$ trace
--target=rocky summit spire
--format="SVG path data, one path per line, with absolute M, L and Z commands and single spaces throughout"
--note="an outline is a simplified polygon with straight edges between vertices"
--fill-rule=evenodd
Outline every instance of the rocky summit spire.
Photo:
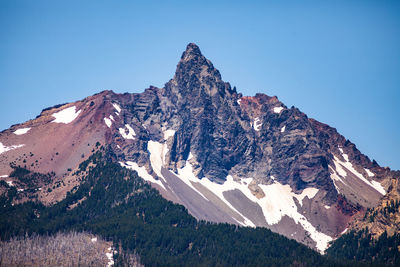
M 193 43 L 189 43 L 186 48 L 182 55 L 180 60 L 177 66 L 176 75 L 191 75 L 195 74 L 197 76 L 201 75 L 202 76 L 209 74 L 215 76 L 219 81 L 221 78 L 219 71 L 215 69 L 212 63 L 201 53 L 200 49 L 197 45 Z
M 189 43 L 182 55 L 177 67 L 173 82 L 175 88 L 172 90 L 176 93 L 179 93 L 183 95 L 190 92 L 195 94 L 197 96 L 201 94 L 200 91 L 202 91 L 206 94 L 212 96 L 219 92 L 220 94 L 224 95 L 225 87 L 230 87 L 221 80 L 221 76 L 218 70 L 214 68 L 213 64 L 205 57 L 202 54 L 199 47 L 193 43 Z
M 182 61 L 186 62 L 196 57 L 198 58 L 205 59 L 203 55 L 202 55 L 199 47 L 194 43 L 189 43 L 186 48 L 186 49 L 182 55 L 181 60 Z

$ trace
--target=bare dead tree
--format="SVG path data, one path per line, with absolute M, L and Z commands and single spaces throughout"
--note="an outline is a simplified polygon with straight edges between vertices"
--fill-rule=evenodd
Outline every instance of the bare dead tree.
M 109 261 L 106 255 L 111 244 L 112 243 L 88 233 L 68 232 L 70 233 L 61 233 L 51 236 L 42 236 L 36 235 L 29 237 L 27 236 L 0 242 L 0 266 L 91 266 L 107 266 Z M 126 258 L 127 266 L 140 266 L 139 257 L 135 254 L 124 253 Z

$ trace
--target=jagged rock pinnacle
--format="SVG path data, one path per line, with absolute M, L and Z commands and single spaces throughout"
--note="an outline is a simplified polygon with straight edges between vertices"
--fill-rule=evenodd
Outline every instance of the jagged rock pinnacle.
M 189 100 L 191 97 L 197 98 L 200 96 L 213 96 L 224 97 L 227 92 L 231 94 L 231 89 L 229 84 L 222 81 L 220 73 L 213 65 L 201 52 L 199 47 L 193 43 L 189 43 L 184 51 L 178 64 L 176 70 L 174 77 L 166 86 L 166 91 L 173 93 L 175 95 L 180 95 L 181 99 Z M 195 100 L 190 100 L 192 102 Z
M 211 62 L 206 59 L 201 52 L 199 47 L 195 44 L 193 43 L 189 43 L 186 48 L 181 57 L 181 59 L 178 65 L 178 68 L 183 65 L 190 65 L 191 68 L 196 67 L 200 67 L 205 65 L 208 66 L 210 65 L 212 68 L 212 66 Z
M 193 43 L 189 43 L 186 48 L 186 49 L 182 55 L 181 60 L 184 61 L 188 61 L 193 58 L 196 57 L 203 57 L 203 55 L 201 53 L 200 49 L 197 45 Z

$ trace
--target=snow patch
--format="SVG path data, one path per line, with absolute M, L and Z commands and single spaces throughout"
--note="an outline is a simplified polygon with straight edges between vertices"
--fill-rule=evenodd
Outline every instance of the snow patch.
M 301 206 L 303 205 L 303 200 L 306 196 L 310 199 L 314 198 L 316 194 L 317 194 L 319 190 L 316 188 L 308 187 L 310 188 L 305 188 L 300 195 L 296 194 L 292 195 L 296 198 L 297 198 Z
M 77 113 L 76 111 L 76 107 L 74 106 L 67 108 L 53 114 L 51 115 L 56 118 L 51 122 L 58 123 L 62 123 L 67 124 L 71 122 L 76 119 L 81 112 L 81 110 L 80 109 Z
M 281 133 L 285 132 L 286 126 L 283 126 L 280 131 L 281 131 Z
M 331 207 L 327 205 L 325 205 L 324 208 L 326 209 L 330 209 Z
M 115 121 L 113 116 L 111 115 L 108 117 L 113 121 Z
M 20 188 L 16 190 L 19 192 L 23 192 L 25 190 Z
M 129 139 L 134 140 L 135 138 L 133 137 L 137 135 L 136 134 L 134 130 L 129 124 L 125 124 L 125 125 L 126 129 L 123 129 L 125 128 L 119 128 L 119 132 L 124 139 Z M 128 132 L 129 133 L 126 133 L 126 130 L 127 128 Z
M 341 233 L 341 235 L 345 234 L 348 230 L 348 228 L 344 229 Z
M 278 113 L 278 114 L 285 108 L 281 107 L 274 107 L 273 109 L 274 113 Z
M 186 163 L 184 167 L 180 169 L 178 169 L 178 174 L 175 175 L 180 178 L 181 182 L 182 181 L 206 200 L 209 201 L 204 195 L 193 186 L 192 182 L 199 182 L 200 178 L 199 180 L 193 173 L 192 165 L 191 165 L 189 161 L 186 161 Z
M 283 185 L 275 181 L 274 184 L 268 185 L 259 185 L 262 189 L 264 191 L 265 197 L 257 201 L 262 209 L 268 224 L 276 224 L 286 215 L 292 218 L 295 222 L 300 224 L 306 231 L 310 233 L 310 237 L 317 243 L 316 248 L 322 252 L 327 248 L 328 244 L 332 239 L 331 237 L 319 231 L 307 220 L 305 216 L 299 213 L 295 204 L 294 198 L 301 199 L 301 200 L 306 196 L 313 198 L 319 189 L 313 188 L 304 192 L 304 191 L 299 195 L 295 194 L 291 189 L 289 185 Z
M 4 146 L 0 141 L 0 154 L 1 154 L 8 151 L 19 148 L 24 146 L 24 144 L 16 145 L 8 146 Z
M 173 137 L 175 134 L 175 130 L 168 130 L 164 131 L 164 140 L 166 140 L 170 137 Z
M 0 178 L 4 178 L 8 177 L 8 175 L 1 175 Z
M 189 151 L 189 155 L 187 160 L 191 160 L 193 158 L 193 154 L 190 152 Z
M 121 111 L 121 109 L 119 105 L 115 103 L 112 103 L 113 106 L 117 111 L 119 114 Z
M 14 134 L 18 135 L 22 135 L 27 133 L 31 128 L 23 128 L 19 129 L 13 132 Z
M 238 105 L 242 104 L 241 103 L 241 99 L 238 99 L 237 102 Z
M 8 181 L 6 182 L 9 186 L 13 186 L 13 181 Z
M 157 176 L 161 178 L 166 182 L 165 179 L 161 173 L 161 169 L 164 163 L 166 152 L 167 154 L 168 149 L 166 143 L 165 145 L 155 141 L 149 141 L 147 146 L 150 153 L 150 159 L 151 165 L 154 171 L 157 175 Z
M 253 126 L 255 131 L 260 131 L 262 124 L 260 121 L 259 117 L 255 118 L 254 121 Z
M 226 181 L 222 184 L 218 184 L 213 182 L 207 178 L 198 179 L 198 182 L 204 186 L 212 192 L 217 196 L 229 207 L 234 211 L 240 215 L 244 220 L 244 225 L 246 226 L 255 227 L 255 224 L 238 211 L 224 196 L 223 193 L 229 191 L 237 189 L 241 191 L 249 198 L 250 194 L 254 198 L 255 198 L 247 187 L 247 186 L 240 183 L 234 181 L 232 177 L 233 176 L 228 175 Z
M 371 179 L 371 183 L 375 189 L 383 195 L 387 194 L 386 193 L 386 191 L 382 185 L 378 181 L 372 180 Z
M 139 167 L 137 163 L 129 161 L 128 161 L 124 163 L 123 162 L 119 162 L 121 166 L 125 167 L 132 170 L 135 170 L 141 178 L 152 183 L 160 185 L 165 191 L 166 189 L 163 183 L 159 180 L 154 179 L 147 171 L 145 167 L 146 166 Z
M 341 177 L 332 166 L 328 165 L 330 166 L 328 166 L 332 173 L 330 175 L 331 178 L 338 193 L 340 193 L 339 187 L 337 186 L 336 182 L 339 181 L 343 183 L 345 185 L 347 185 L 342 179 Z
M 334 157 L 334 162 L 335 168 L 337 172 L 340 176 L 344 178 L 345 176 L 346 178 L 347 173 L 342 167 L 341 162 L 335 155 Z
M 367 173 L 369 177 L 373 177 L 375 174 L 370 171 L 369 169 L 364 168 L 364 169 Z
M 97 237 L 95 237 L 91 239 L 91 242 L 97 242 Z
M 108 127 L 109 129 L 111 127 L 112 123 L 112 121 L 110 119 L 106 118 L 104 118 L 105 123 Z

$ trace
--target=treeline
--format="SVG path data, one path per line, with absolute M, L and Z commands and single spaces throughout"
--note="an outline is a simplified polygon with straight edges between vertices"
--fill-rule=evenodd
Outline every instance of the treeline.
M 83 182 L 77 190 L 68 194 L 64 200 L 50 207 L 46 207 L 39 203 L 30 202 L 13 206 L 10 197 L 4 196 L 0 198 L 0 238 L 6 240 L 16 235 L 51 234 L 66 230 L 87 231 L 99 235 L 108 240 L 113 240 L 115 248 L 122 249 L 127 253 L 120 253 L 115 260 L 117 266 L 128 266 L 130 252 L 137 252 L 143 264 L 147 266 L 336 266 L 345 265 L 348 261 L 334 261 L 293 240 L 288 239 L 265 228 L 249 228 L 226 224 L 218 224 L 196 221 L 183 206 L 174 204 L 166 200 L 139 177 L 136 172 L 123 168 L 119 165 L 105 159 L 104 149 L 91 156 L 81 167 L 80 173 L 85 174 Z M 73 209 L 68 208 L 85 198 Z M 95 163 L 95 167 L 90 167 L 89 161 Z
M 367 265 L 376 266 L 400 266 L 400 233 L 397 233 L 390 237 L 385 231 L 378 239 L 373 238 L 367 228 L 360 231 L 352 231 L 342 236 L 338 239 L 328 248 L 327 253 L 330 256 L 335 258 L 353 260 Z

